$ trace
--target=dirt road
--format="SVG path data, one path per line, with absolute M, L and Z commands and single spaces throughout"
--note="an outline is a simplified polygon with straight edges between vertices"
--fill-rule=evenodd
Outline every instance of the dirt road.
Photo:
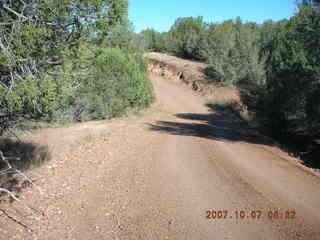
M 10 206 L 3 205 L 0 214 L 0 239 L 131 239 L 242 239 L 246 240 L 255 239 L 320 239 L 320 178 L 314 173 L 300 166 L 296 161 L 258 137 L 248 135 L 236 124 L 210 111 L 205 105 L 204 100 L 185 87 L 176 85 L 157 77 L 152 77 L 158 99 L 156 104 L 142 116 L 119 120 L 85 123 L 67 128 L 42 130 L 32 137 L 34 141 L 49 144 L 54 157 L 48 165 L 31 173 L 32 177 L 43 190 L 42 195 L 34 189 L 27 190 L 22 197 L 45 212 L 46 216 L 37 220 L 32 216 L 22 216 Z M 218 214 L 215 219 L 208 219 L 206 214 L 209 210 Z M 276 209 L 282 219 L 277 219 Z M 267 217 L 270 210 L 273 218 Z

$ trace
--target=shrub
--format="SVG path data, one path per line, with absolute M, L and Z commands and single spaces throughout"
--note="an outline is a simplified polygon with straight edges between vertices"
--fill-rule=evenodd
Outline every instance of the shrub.
M 149 106 L 153 99 L 152 87 L 147 74 L 147 62 L 139 55 L 130 54 L 116 48 L 106 48 L 98 51 L 87 76 L 80 78 L 80 88 L 74 100 L 74 106 L 76 110 L 76 120 L 82 120 L 108 118 L 119 116 L 125 113 L 129 108 L 140 108 Z

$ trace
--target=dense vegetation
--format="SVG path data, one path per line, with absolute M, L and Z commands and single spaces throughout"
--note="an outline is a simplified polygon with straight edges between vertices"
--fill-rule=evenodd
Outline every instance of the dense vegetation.
M 152 29 L 148 29 L 141 32 L 138 37 L 140 46 L 152 51 L 167 52 L 181 57 L 208 62 L 207 74 L 214 82 L 225 85 L 233 85 L 240 88 L 243 103 L 247 105 L 253 116 L 268 133 L 280 140 L 293 143 L 295 138 L 300 140 L 295 142 L 305 150 L 316 139 L 320 139 L 320 12 L 319 1 L 307 0 L 298 3 L 298 11 L 291 19 L 275 22 L 270 20 L 260 24 L 249 22 L 243 23 L 240 18 L 233 20 L 226 21 L 220 24 L 204 22 L 202 18 L 179 18 L 168 32 L 160 33 Z
M 114 117 L 125 113 L 128 109 L 146 107 L 153 101 L 152 88 L 147 76 L 147 64 L 136 46 L 130 24 L 127 17 L 128 7 L 128 0 L 42 0 L 38 1 L 28 0 L 2 0 L 0 4 L 0 134 L 4 133 L 7 129 L 24 119 L 47 121 L 79 121 Z

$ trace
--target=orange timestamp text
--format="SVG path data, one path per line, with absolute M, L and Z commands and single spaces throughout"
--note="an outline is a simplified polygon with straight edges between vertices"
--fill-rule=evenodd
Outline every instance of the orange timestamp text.
M 251 219 L 258 220 L 264 218 L 268 218 L 272 220 L 281 219 L 287 220 L 296 218 L 296 211 L 294 210 L 241 210 L 237 210 L 233 211 L 225 210 L 207 210 L 206 213 L 206 218 L 210 220 L 231 219 Z

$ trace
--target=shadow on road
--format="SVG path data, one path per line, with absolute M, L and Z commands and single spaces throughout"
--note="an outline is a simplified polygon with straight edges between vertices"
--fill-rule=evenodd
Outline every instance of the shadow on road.
M 310 152 L 305 154 L 302 154 L 300 157 L 303 162 L 304 165 L 310 168 L 316 169 L 320 170 L 320 163 L 319 159 L 320 153 L 320 147 L 318 146 L 316 150 Z
M 47 146 L 41 146 L 34 143 L 28 142 L 24 142 L 7 138 L 9 139 L 0 139 L 0 150 L 6 158 L 10 159 L 8 161 L 13 168 L 12 168 L 5 162 L 1 158 L 0 163 L 0 187 L 15 192 L 20 192 L 23 188 L 28 187 L 26 179 L 19 177 L 14 169 L 18 169 L 19 171 L 23 171 L 38 167 L 50 160 L 51 154 Z M 5 194 L 0 193 L 0 197 Z
M 208 113 L 209 114 L 201 114 L 187 113 L 174 115 L 177 117 L 177 121 L 160 121 L 155 124 L 149 124 L 150 130 L 162 132 L 174 135 L 190 136 L 210 139 L 218 141 L 229 142 L 244 142 L 263 145 L 275 146 L 275 142 L 271 139 L 258 133 L 258 131 L 247 125 L 247 123 L 234 116 L 227 115 L 222 111 L 220 112 L 216 110 Z M 320 164 L 319 160 L 320 152 L 319 146 L 315 149 L 303 154 L 297 154 L 287 149 L 282 149 L 293 156 L 298 157 L 302 160 L 302 164 L 310 168 L 316 169 L 320 169 Z M 209 104 L 208 107 L 212 109 Z
M 236 119 L 230 119 L 221 113 L 213 112 L 206 114 L 196 114 L 192 113 L 182 114 L 177 114 L 178 121 L 174 122 L 166 121 L 160 121 L 155 124 L 150 124 L 150 129 L 154 131 L 166 132 L 170 134 L 177 135 L 191 136 L 210 139 L 219 141 L 232 142 L 239 142 L 239 141 L 252 143 L 259 144 L 269 145 L 273 145 L 273 141 L 269 139 L 258 134 L 255 130 L 251 129 L 247 124 Z

